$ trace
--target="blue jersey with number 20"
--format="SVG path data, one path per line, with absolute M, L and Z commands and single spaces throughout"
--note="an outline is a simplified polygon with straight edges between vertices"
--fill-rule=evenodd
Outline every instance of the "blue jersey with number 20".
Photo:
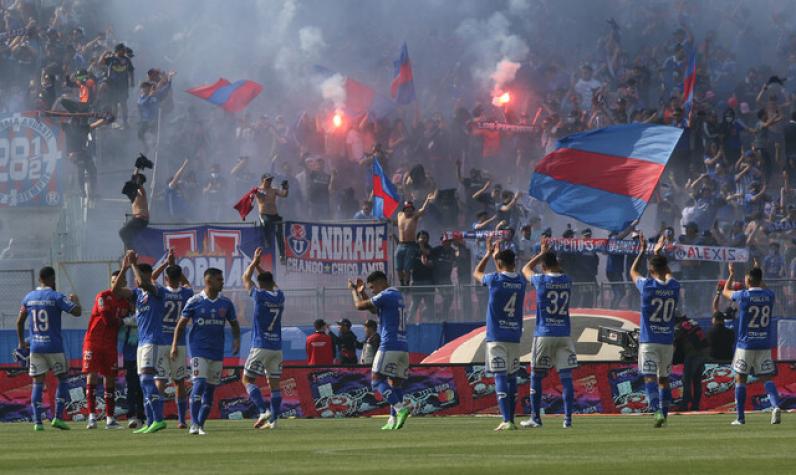
M 680 284 L 673 278 L 665 282 L 652 278 L 640 278 L 636 281 L 636 285 L 641 294 L 642 303 L 640 324 L 641 328 L 639 342 L 644 343 L 665 344 L 670 345 L 674 342 L 675 312 L 679 300 Z
M 489 298 L 486 319 L 486 342 L 519 342 L 522 336 L 523 324 L 522 319 L 526 282 L 523 276 L 516 273 L 502 272 L 488 274 L 483 277 L 482 284 L 489 288 Z
M 567 275 L 558 273 L 538 274 L 532 276 L 531 281 L 536 290 L 536 299 L 537 303 L 535 336 L 569 337 L 571 330 L 569 308 L 571 293 L 571 280 Z
M 739 305 L 739 319 L 737 335 L 737 348 L 759 350 L 772 348 L 772 315 L 775 297 L 773 290 L 761 288 L 750 288 L 746 290 L 733 292 L 731 299 Z
M 379 320 L 379 332 L 381 340 L 379 349 L 383 351 L 408 351 L 408 346 L 405 327 L 404 300 L 400 291 L 394 287 L 390 287 L 371 298 L 371 301 L 376 308 Z

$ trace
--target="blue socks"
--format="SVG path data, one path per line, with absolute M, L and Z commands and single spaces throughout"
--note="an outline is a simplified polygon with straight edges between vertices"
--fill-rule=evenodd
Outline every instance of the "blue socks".
M 280 413 L 282 397 L 281 396 L 281 391 L 277 390 L 272 392 L 271 400 L 270 404 L 271 414 L 269 422 L 274 422 L 278 417 Z
M 746 400 L 746 384 L 736 382 L 735 389 L 735 398 L 736 404 L 737 420 L 741 422 L 745 421 L 744 409 Z
M 574 388 L 572 378 L 571 370 L 559 370 L 559 375 L 563 388 L 562 395 L 565 420 L 571 422 L 574 403 Z
M 659 394 L 661 410 L 664 416 L 664 417 L 668 417 L 669 408 L 672 398 L 671 390 L 668 385 L 664 388 L 659 388 Z
M 250 400 L 255 406 L 259 412 L 259 414 L 264 414 L 266 411 L 266 405 L 261 392 L 259 386 L 253 383 L 246 383 L 246 390 Z
M 150 374 L 141 374 L 140 379 L 141 386 L 144 394 L 144 403 L 147 414 L 148 422 L 161 422 L 163 419 L 163 402 L 154 380 L 154 375 Z
M 201 399 L 201 408 L 199 409 L 198 420 L 197 422 L 200 427 L 203 427 L 206 420 L 212 408 L 213 404 L 215 385 L 206 384 L 205 388 L 204 393 Z
M 645 390 L 648 402 L 649 409 L 653 412 L 660 410 L 659 401 L 660 395 L 657 381 L 652 381 L 650 382 L 645 382 Z
M 206 386 L 207 386 L 205 378 L 196 378 L 192 380 L 192 387 L 190 399 L 190 411 L 192 424 L 199 425 L 199 415 L 202 403 L 202 399 Z
M 41 409 L 43 397 L 43 391 L 44 387 L 43 383 L 32 382 L 31 403 L 32 417 L 35 424 L 41 424 L 42 420 Z
M 185 417 L 187 406 L 187 399 L 181 398 L 176 400 L 178 423 L 181 424 L 185 424 Z
M 514 419 L 516 408 L 517 382 L 517 377 L 516 372 L 508 376 L 508 383 L 510 414 L 510 420 L 513 421 Z
M 69 396 L 68 390 L 66 386 L 65 376 L 58 377 L 58 382 L 56 390 L 56 397 L 55 410 L 53 418 L 61 419 Z
M 379 391 L 390 406 L 394 406 L 403 402 L 403 391 L 399 388 L 393 388 L 383 379 L 382 379 L 372 381 L 372 388 L 377 391 Z
M 779 398 L 776 386 L 774 382 L 769 380 L 765 382 L 764 386 L 767 394 L 772 408 L 776 408 L 779 407 Z
M 510 409 L 508 377 L 505 372 L 495 373 L 494 380 L 495 378 L 495 388 L 498 405 L 504 422 L 511 422 L 510 415 L 511 411 Z
M 533 372 L 531 379 L 531 408 L 534 418 L 537 422 L 541 421 L 542 384 L 544 378 L 544 374 Z

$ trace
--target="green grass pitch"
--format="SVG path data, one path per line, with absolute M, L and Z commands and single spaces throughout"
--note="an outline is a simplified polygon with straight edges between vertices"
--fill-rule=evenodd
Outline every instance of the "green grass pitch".
M 561 417 L 546 416 L 544 428 L 497 433 L 492 430 L 500 420 L 490 417 L 438 417 L 410 418 L 401 431 L 379 431 L 385 419 L 282 420 L 277 431 L 252 430 L 250 421 L 208 421 L 206 436 L 190 436 L 183 430 L 177 430 L 172 420 L 169 429 L 160 433 L 133 435 L 131 430 L 106 431 L 101 428 L 88 432 L 82 424 L 73 423 L 71 431 L 59 431 L 46 424 L 44 432 L 34 432 L 31 424 L 0 424 L 0 473 L 114 474 L 205 473 L 251 473 L 362 474 L 454 473 L 458 474 L 537 473 L 609 474 L 626 473 L 711 473 L 732 474 L 795 473 L 796 415 L 783 414 L 783 425 L 770 426 L 768 414 L 750 414 L 744 427 L 729 426 L 733 415 L 671 415 L 667 427 L 654 430 L 650 416 L 576 416 L 571 430 L 561 428 Z

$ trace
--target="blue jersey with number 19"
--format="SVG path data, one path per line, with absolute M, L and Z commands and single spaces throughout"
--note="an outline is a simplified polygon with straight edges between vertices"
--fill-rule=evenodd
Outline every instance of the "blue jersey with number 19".
M 640 277 L 636 283 L 637 288 L 641 294 L 641 313 L 640 324 L 641 328 L 639 342 L 672 345 L 674 340 L 675 314 L 679 299 L 680 287 L 679 282 L 673 278 L 665 282 L 650 277 L 646 278 Z
M 381 340 L 379 349 L 385 351 L 408 351 L 408 346 L 405 325 L 405 309 L 403 296 L 399 290 L 393 287 L 389 287 L 370 299 L 374 306 L 376 307 L 379 320 L 379 332 Z
M 486 342 L 519 342 L 521 338 L 523 329 L 522 319 L 526 281 L 519 273 L 508 272 L 486 274 L 483 278 L 482 284 L 489 288 L 489 298 L 486 319 Z
M 571 280 L 567 275 L 559 273 L 548 273 L 532 275 L 531 282 L 536 290 L 536 299 L 537 303 L 535 336 L 569 337 L 571 330 L 569 308 L 571 293 Z
M 255 288 L 251 288 L 250 295 L 254 302 L 254 311 L 251 347 L 273 350 L 282 350 L 281 325 L 281 320 L 284 309 L 285 298 L 283 292 L 278 289 L 271 291 Z
M 64 352 L 61 331 L 61 311 L 70 312 L 77 306 L 63 294 L 48 287 L 40 287 L 28 293 L 21 302 L 22 310 L 26 311 L 29 322 L 30 334 L 30 352 L 35 353 L 60 353 Z
M 761 350 L 773 348 L 771 323 L 775 296 L 773 290 L 757 287 L 752 287 L 746 290 L 733 292 L 731 299 L 739 305 L 739 318 L 737 336 L 737 347 L 742 349 Z
M 165 287 L 163 296 L 164 310 L 162 324 L 161 339 L 160 337 L 158 345 L 171 345 L 177 323 L 188 300 L 194 295 L 194 291 L 188 287 L 180 287 L 176 289 L 169 287 Z M 178 346 L 184 346 L 186 339 L 186 332 L 183 332 L 178 342 Z

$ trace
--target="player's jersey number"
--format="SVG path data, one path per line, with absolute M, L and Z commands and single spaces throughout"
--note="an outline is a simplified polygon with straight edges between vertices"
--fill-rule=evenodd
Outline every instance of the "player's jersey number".
M 176 323 L 180 316 L 182 312 L 183 303 L 180 301 L 165 301 L 165 314 L 163 318 L 163 323 L 171 324 Z
M 32 325 L 32 329 L 34 333 L 43 332 L 47 332 L 49 329 L 49 317 L 46 309 L 31 309 L 30 314 Z
M 651 323 L 662 323 L 660 322 L 668 323 L 673 319 L 676 304 L 675 299 L 669 298 L 664 299 L 660 298 L 653 298 L 650 303 L 654 308 L 649 320 Z
M 509 318 L 514 318 L 516 315 L 516 304 L 518 293 L 514 292 L 504 306 L 503 309 L 504 314 Z
M 570 292 L 567 290 L 558 291 L 554 290 L 548 290 L 545 294 L 548 304 L 545 308 L 546 313 L 549 315 L 555 315 L 564 316 L 568 315 L 568 307 L 570 299 Z
M 751 316 L 751 318 L 748 324 L 748 328 L 767 328 L 770 322 L 771 314 L 771 306 L 750 306 L 748 310 Z

